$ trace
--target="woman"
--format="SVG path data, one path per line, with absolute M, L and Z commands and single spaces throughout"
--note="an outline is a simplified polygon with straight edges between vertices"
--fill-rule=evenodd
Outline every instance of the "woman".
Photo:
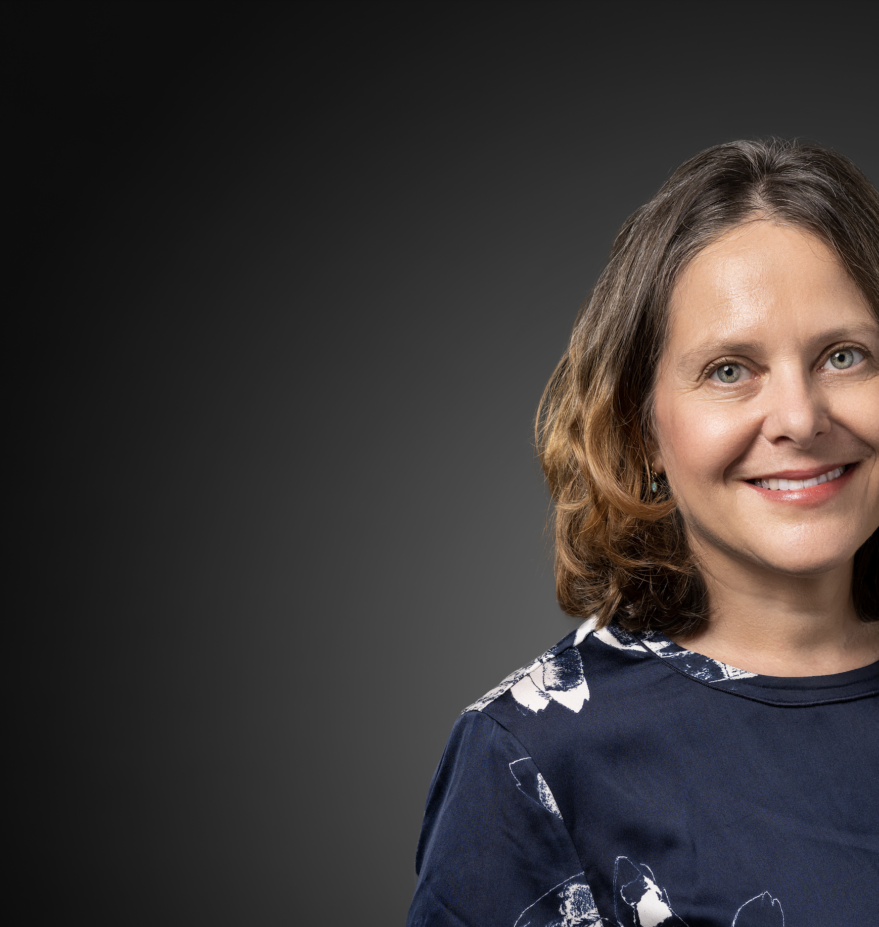
M 414 925 L 781 927 L 879 924 L 879 532 L 879 193 L 848 159 L 817 145 L 746 141 L 716 146 L 688 161 L 620 230 L 606 268 L 575 324 L 570 344 L 544 394 L 537 422 L 538 448 L 554 504 L 558 602 L 567 613 L 587 619 L 573 634 L 470 706 L 456 723 L 431 787 L 417 857 L 418 883 L 408 922 Z

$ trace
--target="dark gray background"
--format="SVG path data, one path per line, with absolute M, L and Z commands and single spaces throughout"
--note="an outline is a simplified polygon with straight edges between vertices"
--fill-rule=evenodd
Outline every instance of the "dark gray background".
M 49 902 L 101 924 L 401 924 L 414 886 L 413 859 L 427 785 L 457 711 L 574 626 L 555 606 L 545 493 L 530 434 L 538 399 L 620 224 L 683 160 L 708 145 L 744 136 L 803 136 L 837 147 L 878 180 L 876 8 L 866 3 L 730 3 L 90 4 L 5 4 L 12 104 L 7 144 L 17 160 L 9 174 L 14 356 L 24 361 L 12 395 L 27 414 L 15 448 L 35 488 L 20 495 L 28 512 L 21 543 L 30 563 L 19 620 L 32 632 L 12 704 L 41 712 L 20 756 L 33 787 L 21 858 L 42 877 L 33 917 Z

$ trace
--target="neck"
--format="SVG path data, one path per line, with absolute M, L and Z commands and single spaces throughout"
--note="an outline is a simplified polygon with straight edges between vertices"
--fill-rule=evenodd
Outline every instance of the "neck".
M 711 553 L 692 543 L 708 590 L 709 609 L 708 618 L 699 631 L 686 637 L 675 637 L 675 643 L 748 672 L 778 676 L 810 676 L 834 674 L 862 667 L 879 659 L 879 623 L 868 624 L 860 620 L 855 610 L 851 595 L 853 559 L 833 570 L 811 576 L 793 576 L 723 558 L 723 563 L 716 563 Z

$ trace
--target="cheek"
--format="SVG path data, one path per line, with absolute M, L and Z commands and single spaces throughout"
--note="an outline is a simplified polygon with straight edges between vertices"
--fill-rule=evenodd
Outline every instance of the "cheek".
M 754 438 L 754 425 L 737 408 L 715 404 L 669 402 L 656 405 L 655 419 L 660 456 L 673 490 L 685 496 L 688 489 L 700 483 L 709 484 L 722 480 L 728 468 L 746 452 Z
M 843 457 L 860 460 L 859 484 L 853 486 L 852 504 L 853 510 L 848 512 L 847 530 L 859 535 L 859 544 L 867 540 L 879 527 L 879 413 L 879 377 L 875 377 L 858 390 L 839 391 L 832 398 L 832 410 L 833 422 L 839 437 L 831 436 L 831 445 L 836 449 L 826 456 L 836 459 Z
M 835 425 L 841 435 L 845 436 L 845 440 L 836 442 L 845 449 L 845 453 L 863 460 L 862 466 L 868 475 L 868 484 L 871 502 L 874 506 L 879 507 L 879 415 L 876 410 L 879 409 L 879 377 L 875 377 L 859 391 L 841 392 L 832 397 L 831 413 Z
M 874 457 L 879 453 L 879 411 L 879 376 L 870 384 L 873 388 L 869 390 L 864 390 L 864 395 L 858 396 L 858 401 L 852 404 L 852 408 L 846 409 L 843 413 L 851 423 L 850 427 L 853 434 L 860 438 L 871 450 Z

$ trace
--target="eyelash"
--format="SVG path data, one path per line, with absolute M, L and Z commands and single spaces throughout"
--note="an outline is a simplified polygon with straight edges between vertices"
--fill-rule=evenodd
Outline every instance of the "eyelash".
M 864 361 L 871 357 L 870 353 L 863 345 L 850 344 L 845 344 L 835 345 L 830 351 L 826 352 L 821 361 L 820 367 L 822 367 L 832 355 L 840 351 L 849 350 L 855 351 L 861 354 Z M 703 370 L 703 379 L 708 379 L 718 370 L 727 365 L 742 367 L 749 370 L 747 364 L 733 358 L 723 358 L 714 362 Z M 859 366 L 862 361 L 854 364 L 852 366 Z

